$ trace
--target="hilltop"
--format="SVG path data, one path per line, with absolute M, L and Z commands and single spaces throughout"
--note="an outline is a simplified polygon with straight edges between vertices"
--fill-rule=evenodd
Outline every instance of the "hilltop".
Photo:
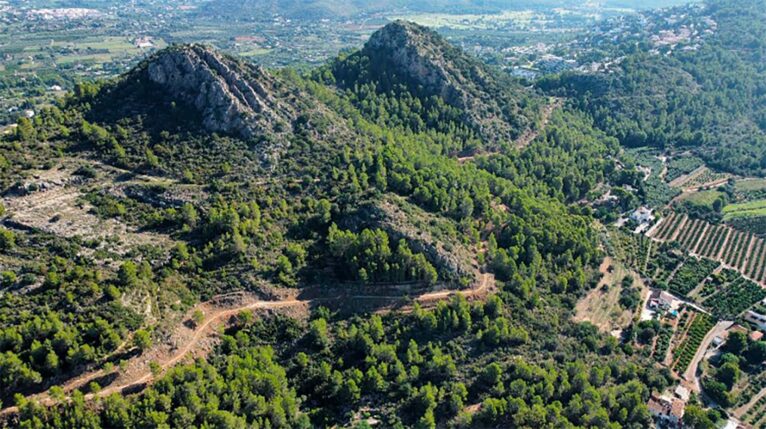
M 306 77 L 293 70 L 265 70 L 199 45 L 181 45 L 162 50 L 116 80 L 80 85 L 64 100 L 19 123 L 14 134 L 0 141 L 0 192 L 6 212 L 0 211 L 0 261 L 3 265 L 0 326 L 1 397 L 10 426 L 35 420 L 54 428 L 63 416 L 81 416 L 97 427 L 133 427 L 161 421 L 175 426 L 306 427 L 353 426 L 368 410 L 388 427 L 460 424 L 490 427 L 541 425 L 537 414 L 550 416 L 550 426 L 590 426 L 595 419 L 618 425 L 644 427 L 651 421 L 644 405 L 649 385 L 662 387 L 666 382 L 640 354 L 628 354 L 594 328 L 574 324 L 570 318 L 576 299 L 598 283 L 602 252 L 593 212 L 576 204 L 597 188 L 623 184 L 639 187 L 640 176 L 632 167 L 616 168 L 619 149 L 615 140 L 592 128 L 586 117 L 559 104 L 536 126 L 545 98 L 446 42 L 434 32 L 411 23 L 395 22 L 378 31 L 360 51 L 340 58 Z M 632 409 L 593 404 L 595 417 L 582 416 L 576 398 L 589 391 Z M 505 385 L 543 388 L 551 402 L 540 405 L 535 388 L 521 389 L 513 410 L 503 406 Z M 585 361 L 595 375 L 570 384 L 554 380 L 585 372 Z M 514 139 L 525 134 L 529 142 L 515 148 Z M 9 401 L 17 392 L 24 395 L 15 408 Z M 487 151 L 457 160 L 456 153 Z M 105 401 L 87 402 L 113 392 Z
M 332 73 L 339 87 L 357 92 L 362 102 L 364 92 L 371 91 L 381 94 L 393 94 L 401 99 L 416 98 L 420 107 L 420 123 L 415 128 L 433 128 L 442 130 L 452 126 L 466 129 L 467 133 L 489 145 L 512 141 L 534 126 L 539 117 L 543 98 L 497 70 L 481 62 L 447 41 L 433 30 L 407 21 L 396 21 L 375 32 L 361 50 L 337 61 L 332 66 Z
M 286 100 L 287 91 L 281 88 L 276 78 L 260 67 L 243 63 L 199 45 L 187 45 L 164 50 L 154 56 L 145 65 L 134 73 L 162 88 L 167 97 L 187 103 L 200 113 L 203 125 L 208 131 L 235 134 L 246 139 L 265 133 L 281 132 L 287 130 L 296 117 L 295 107 Z

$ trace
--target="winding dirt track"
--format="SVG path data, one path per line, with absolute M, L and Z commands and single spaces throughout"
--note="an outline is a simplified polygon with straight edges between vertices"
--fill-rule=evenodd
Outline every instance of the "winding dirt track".
M 400 301 L 404 297 L 387 295 L 360 295 L 341 297 L 324 297 L 304 300 L 291 298 L 275 301 L 256 301 L 228 308 L 217 307 L 215 303 L 220 297 L 198 304 L 193 310 L 204 309 L 205 321 L 194 327 L 192 335 L 188 336 L 180 347 L 175 349 L 170 353 L 165 352 L 153 353 L 149 351 L 132 359 L 134 367 L 140 368 L 113 385 L 108 386 L 98 392 L 85 395 L 86 400 L 105 397 L 113 393 L 137 391 L 150 384 L 156 376 L 149 368 L 149 362 L 154 361 L 164 371 L 179 363 L 196 352 L 206 350 L 201 341 L 211 335 L 211 328 L 224 324 L 228 319 L 244 311 L 263 310 L 276 310 L 292 307 L 307 307 L 314 303 L 329 301 L 362 299 Z M 487 294 L 494 286 L 494 276 L 489 273 L 483 273 L 479 285 L 467 291 L 447 290 L 427 293 L 417 296 L 414 301 L 423 304 L 427 304 L 445 300 L 459 294 L 469 298 L 476 298 Z M 81 375 L 60 386 L 67 394 L 88 384 L 107 374 L 103 370 L 99 369 Z M 60 401 L 51 397 L 49 391 L 30 396 L 26 399 L 34 400 L 44 406 L 54 406 Z M 8 416 L 18 413 L 18 407 L 12 406 L 0 410 L 0 416 Z M 149 358 L 157 355 L 163 356 L 155 361 Z M 162 344 L 154 348 L 167 348 L 167 344 Z M 407 308 L 401 311 L 408 312 Z

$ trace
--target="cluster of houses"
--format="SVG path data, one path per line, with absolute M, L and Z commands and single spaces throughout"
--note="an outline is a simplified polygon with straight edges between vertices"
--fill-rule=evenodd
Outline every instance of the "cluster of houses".
M 657 429 L 680 429 L 685 428 L 683 418 L 686 405 L 690 398 L 691 385 L 689 381 L 684 381 L 671 392 L 667 392 L 661 395 L 653 393 L 646 405 L 655 421 Z M 674 317 L 678 315 L 676 308 L 681 301 L 668 292 L 654 289 L 646 302 L 645 314 L 642 314 L 642 320 L 653 317 L 657 314 L 664 314 L 669 317 Z M 736 323 L 729 328 L 726 333 L 737 331 L 747 333 L 750 341 L 760 341 L 764 339 L 763 330 L 766 330 L 766 316 L 754 310 L 750 310 L 745 313 L 744 319 L 753 324 L 756 329 L 752 329 Z M 723 429 L 750 429 L 749 427 L 730 417 Z M 714 337 L 711 343 L 712 347 L 718 348 L 724 345 L 727 335 L 723 335 Z M 766 299 L 761 303 L 766 305 Z

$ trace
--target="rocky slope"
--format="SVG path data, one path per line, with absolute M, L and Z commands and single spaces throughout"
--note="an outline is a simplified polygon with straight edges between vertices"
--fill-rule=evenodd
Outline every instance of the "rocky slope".
M 144 70 L 148 80 L 160 86 L 172 97 L 193 106 L 201 115 L 203 125 L 208 131 L 239 135 L 244 138 L 250 138 L 265 133 L 277 133 L 289 128 L 296 115 L 293 107 L 288 103 L 280 99 L 280 86 L 276 78 L 260 67 L 245 64 L 198 45 L 189 45 L 169 49 L 162 52 L 148 62 Z
M 475 129 L 480 136 L 489 141 L 513 140 L 531 126 L 539 113 L 538 99 L 531 92 L 506 76 L 452 45 L 434 31 L 413 23 L 399 20 L 389 24 L 373 34 L 363 49 L 355 55 L 367 57 L 368 61 L 358 61 L 352 57 L 350 63 L 361 63 L 367 68 L 349 80 L 341 77 L 341 86 L 351 87 L 368 79 L 376 83 L 380 89 L 386 91 L 400 84 L 407 86 L 412 93 L 421 97 L 438 96 L 450 105 L 462 111 L 464 121 Z M 345 75 L 343 70 L 338 75 Z

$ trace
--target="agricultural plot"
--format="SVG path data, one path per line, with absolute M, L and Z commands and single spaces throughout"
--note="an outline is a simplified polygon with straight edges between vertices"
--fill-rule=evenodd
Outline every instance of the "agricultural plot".
M 673 335 L 673 330 L 671 326 L 667 325 L 663 325 L 660 330 L 657 337 L 653 353 L 654 360 L 660 363 L 664 361 L 668 348 L 669 348 L 671 339 Z
M 762 235 L 766 234 L 766 199 L 761 199 L 757 200 L 736 204 L 727 205 L 723 210 L 725 222 L 739 229 L 750 231 L 756 234 Z
M 757 263 L 756 264 L 758 268 L 755 278 L 760 280 L 762 283 L 766 282 L 766 263 L 764 260 L 764 256 L 766 256 L 766 253 L 761 255 Z
M 749 279 L 766 286 L 766 244 L 765 240 L 750 232 L 740 231 L 724 225 L 714 225 L 698 219 L 692 219 L 683 214 L 671 213 L 653 231 L 651 236 L 654 240 L 666 242 L 671 241 L 676 242 L 684 249 L 693 255 L 717 261 L 738 271 Z
M 734 187 L 734 202 L 739 203 L 753 202 L 754 201 L 766 199 L 766 179 L 758 178 L 749 178 L 736 181 Z
M 751 425 L 751 427 L 755 427 L 759 428 L 763 427 L 764 421 L 766 418 L 766 396 L 763 396 L 746 412 L 742 419 L 742 421 Z
M 747 216 L 729 217 L 726 221 L 727 224 L 736 229 L 748 231 L 763 237 L 766 236 L 766 215 L 761 216 Z
M 671 275 L 675 270 L 679 266 L 683 263 L 684 257 L 677 252 L 669 251 L 669 246 L 664 243 L 657 243 L 652 249 L 650 256 L 647 261 L 647 266 L 644 275 L 647 278 L 652 279 L 653 283 L 661 288 L 666 287 L 668 281 Z
M 701 235 L 706 228 L 708 223 L 698 220 L 694 220 L 689 228 L 686 229 L 686 233 L 683 239 L 680 239 L 680 242 L 683 247 L 692 251 L 696 246 L 700 239 Z
M 599 284 L 576 304 L 574 320 L 578 322 L 589 322 L 596 326 L 603 332 L 608 333 L 618 329 L 623 329 L 630 324 L 634 317 L 635 308 L 625 308 L 620 302 L 624 289 L 621 282 L 627 275 L 634 279 L 633 285 L 638 288 L 642 302 L 648 291 L 644 286 L 639 276 L 635 274 L 619 262 L 608 256 L 601 264 L 600 271 L 603 275 Z
M 649 238 L 642 234 L 637 234 L 627 233 L 617 229 L 610 229 L 608 232 L 608 250 L 609 254 L 629 267 L 646 277 L 651 277 L 647 274 L 648 262 L 656 251 L 655 243 Z
M 685 182 L 683 186 L 687 188 L 696 188 L 708 186 L 714 186 L 717 184 L 721 184 L 731 178 L 732 174 L 713 172 L 712 170 L 705 168 L 703 172 Z
M 683 215 L 673 212 L 667 217 L 666 217 L 655 231 L 654 238 L 664 241 L 672 239 L 679 228 L 683 225 L 687 218 Z
M 667 165 L 668 169 L 666 179 L 672 187 L 683 187 L 685 183 L 692 179 L 698 175 L 703 173 L 705 168 L 704 163 L 700 158 L 689 156 L 684 157 L 674 157 L 669 159 Z
M 737 204 L 730 204 L 724 207 L 723 211 L 725 220 L 729 220 L 734 217 L 747 217 L 766 216 L 766 200 L 758 200 L 745 203 Z
M 726 284 L 720 285 L 717 291 L 703 301 L 703 305 L 712 312 L 714 316 L 721 319 L 730 320 L 734 319 L 741 313 L 766 297 L 766 290 L 753 282 L 739 276 L 735 281 Z
M 669 283 L 669 288 L 671 292 L 681 296 L 685 296 L 699 285 L 719 266 L 718 262 L 707 259 L 698 259 L 694 257 L 689 257 L 677 271 Z
M 697 302 L 702 302 L 707 298 L 719 292 L 724 286 L 734 282 L 741 277 L 737 271 L 726 268 L 714 274 L 707 280 L 694 292 L 690 294 L 690 298 L 692 298 Z
M 743 245 L 739 248 L 732 265 L 744 273 L 746 267 L 747 255 L 751 253 L 754 246 L 758 239 L 755 235 L 751 234 L 747 234 L 743 241 Z
M 713 327 L 715 323 L 712 317 L 703 313 L 696 313 L 693 317 L 691 325 L 685 335 L 678 347 L 673 351 L 673 362 L 672 369 L 680 374 L 686 371 L 694 356 L 705 336 Z
M 766 371 L 759 369 L 760 371 L 753 374 L 747 374 L 747 379 L 743 386 L 733 395 L 736 399 L 736 406 L 742 406 L 746 404 L 757 394 L 766 387 Z
M 757 271 L 764 265 L 764 259 L 766 251 L 766 247 L 763 239 L 757 239 L 751 250 L 750 255 L 745 266 L 745 274 L 751 278 L 756 278 Z
M 705 187 L 710 187 L 722 184 L 734 176 L 730 175 L 732 174 L 715 172 L 701 164 L 702 161 L 697 158 L 680 158 L 670 162 L 668 166 L 668 175 L 667 179 L 670 180 L 669 185 L 674 188 L 697 189 Z M 688 169 L 697 166 L 691 171 Z
M 735 266 L 734 263 L 737 257 L 737 253 L 742 246 L 744 240 L 745 234 L 741 232 L 737 231 L 733 231 L 721 255 L 720 256 L 723 262 L 731 266 Z
M 705 257 L 711 258 L 715 258 L 720 251 L 721 246 L 726 238 L 730 230 L 726 228 L 718 226 L 712 226 L 708 231 L 707 237 L 699 247 L 697 253 Z

